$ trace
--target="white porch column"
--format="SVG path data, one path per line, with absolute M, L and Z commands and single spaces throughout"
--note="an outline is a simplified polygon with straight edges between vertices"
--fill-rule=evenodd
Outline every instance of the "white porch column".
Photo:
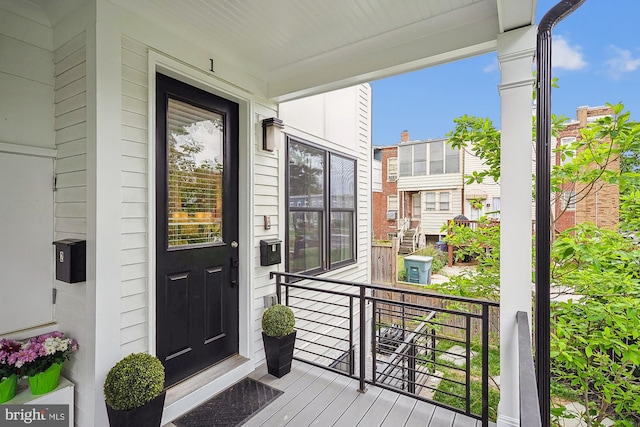
M 507 32 L 498 37 L 498 56 L 501 72 L 501 83 L 499 87 L 501 98 L 501 227 L 500 315 L 501 391 L 497 423 L 499 427 L 510 426 L 519 426 L 519 398 L 517 330 L 516 315 L 517 311 L 526 311 L 531 316 L 532 264 L 532 117 L 531 109 L 533 84 L 532 66 L 536 43 L 536 27 L 532 26 Z
M 94 427 L 108 426 L 103 390 L 103 386 L 107 371 L 121 358 L 120 316 L 121 312 L 121 205 L 122 201 L 121 176 L 121 36 L 115 9 L 105 0 L 92 0 L 92 16 L 87 29 L 87 240 L 87 300 L 86 312 L 88 335 L 94 339 L 89 350 L 86 388 L 82 391 L 83 399 L 88 399 L 86 419 L 91 419 Z

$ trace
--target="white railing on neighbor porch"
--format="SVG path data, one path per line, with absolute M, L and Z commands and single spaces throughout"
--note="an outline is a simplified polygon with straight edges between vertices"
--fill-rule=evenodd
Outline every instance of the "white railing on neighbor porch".
M 398 247 L 401 245 L 404 239 L 405 232 L 410 229 L 410 219 L 408 218 L 398 219 L 398 230 L 397 235 L 398 243 Z
M 413 236 L 405 236 L 406 232 L 411 229 L 411 218 L 403 218 L 398 220 L 398 229 L 397 236 L 398 250 L 402 244 L 402 243 L 405 238 L 411 238 L 412 240 L 413 249 L 412 252 L 416 251 L 415 238 L 416 240 L 415 230 Z
M 414 233 L 412 237 L 412 248 L 413 248 L 412 252 L 414 252 L 419 249 L 421 249 L 425 246 L 424 237 L 422 233 L 422 225 L 420 222 L 416 227 L 414 231 Z

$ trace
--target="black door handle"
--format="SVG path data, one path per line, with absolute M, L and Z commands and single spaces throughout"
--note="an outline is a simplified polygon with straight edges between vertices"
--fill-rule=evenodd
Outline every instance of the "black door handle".
M 238 284 L 239 266 L 239 261 L 238 257 L 231 257 L 230 262 L 230 283 L 232 287 L 234 287 Z

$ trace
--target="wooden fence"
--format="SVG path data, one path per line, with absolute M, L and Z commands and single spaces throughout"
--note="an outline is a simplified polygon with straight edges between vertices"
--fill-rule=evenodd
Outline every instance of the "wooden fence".
M 423 286 L 402 282 L 391 285 L 389 291 L 376 290 L 375 296 L 389 300 L 414 304 L 425 308 L 418 310 L 406 309 L 404 315 L 406 319 L 412 319 L 417 326 L 429 308 L 439 309 L 449 307 L 460 311 L 481 314 L 481 309 L 479 305 L 464 303 L 456 303 L 438 298 L 430 296 L 427 290 L 424 295 L 401 294 L 398 290 L 403 289 L 414 291 L 423 291 Z M 437 321 L 441 326 L 440 334 L 464 340 L 466 331 L 466 316 L 458 315 L 439 315 Z M 490 307 L 489 320 L 490 344 L 495 345 L 499 340 L 499 307 Z M 399 323 L 393 314 L 399 311 L 395 304 L 388 304 L 378 303 L 377 307 L 383 314 L 378 320 L 386 324 Z M 472 319 L 471 324 L 471 336 L 479 339 L 481 331 L 481 324 L 480 319 Z M 386 316 L 384 313 L 393 313 Z
M 423 290 L 425 285 L 397 282 L 397 265 L 398 243 L 396 238 L 390 243 L 372 243 L 372 261 L 371 265 L 372 283 L 388 285 L 391 291 L 377 291 L 376 296 L 387 299 L 401 301 L 401 296 L 397 291 L 393 293 L 393 289 Z M 452 315 L 442 319 L 442 323 L 448 325 L 443 327 L 442 332 L 453 337 L 464 339 L 465 317 Z M 425 290 L 425 295 L 405 295 L 405 302 L 419 305 L 423 307 L 444 308 L 447 302 L 439 298 L 430 297 Z M 493 307 L 490 311 L 490 344 L 497 344 L 499 328 L 499 309 Z M 475 319 L 472 323 L 472 335 L 479 333 L 481 325 Z M 379 304 L 383 312 L 393 312 L 396 308 Z M 382 322 L 391 324 L 395 321 L 383 315 Z M 424 315 L 424 311 L 414 313 L 417 319 Z M 475 307 L 469 307 L 470 312 L 480 314 Z
M 398 239 L 394 238 L 391 243 L 373 243 L 372 246 L 371 279 L 372 283 L 385 284 L 392 284 L 396 282 L 397 274 Z

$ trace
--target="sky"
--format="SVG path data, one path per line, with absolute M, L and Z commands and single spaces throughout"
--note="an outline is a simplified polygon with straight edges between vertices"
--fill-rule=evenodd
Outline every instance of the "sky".
M 555 26 L 552 35 L 552 77 L 558 77 L 559 89 L 552 89 L 552 112 L 557 115 L 562 114 L 575 120 L 577 107 L 622 103 L 631 114 L 632 120 L 640 120 L 640 0 L 587 0 L 582 6 Z M 373 123 L 372 128 L 373 146 L 396 145 L 403 130 L 408 130 L 412 141 L 444 137 L 454 126 L 454 119 L 465 114 L 490 118 L 496 127 L 500 128 L 500 100 L 498 90 L 500 79 L 497 54 L 493 53 L 371 82 L 373 97 Z M 560 0 L 538 0 L 537 22 Z

